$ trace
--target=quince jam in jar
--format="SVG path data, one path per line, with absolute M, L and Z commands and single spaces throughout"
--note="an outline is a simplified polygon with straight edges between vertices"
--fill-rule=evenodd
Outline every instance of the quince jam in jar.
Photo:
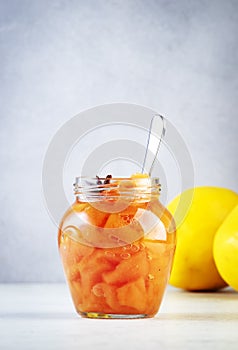
M 65 214 L 60 225 L 58 240 L 59 249 L 66 277 L 76 310 L 82 317 L 99 318 L 139 318 L 152 317 L 158 312 L 170 274 L 175 248 L 176 230 L 173 218 L 166 208 L 159 201 L 160 188 L 159 179 L 137 174 L 129 178 L 113 178 L 109 175 L 105 178 L 76 178 L 75 189 L 76 200 Z

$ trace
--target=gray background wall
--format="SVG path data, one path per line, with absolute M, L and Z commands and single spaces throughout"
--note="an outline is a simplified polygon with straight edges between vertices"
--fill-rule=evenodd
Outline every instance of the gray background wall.
M 63 275 L 56 244 L 57 229 L 51 221 L 44 206 L 41 185 L 41 171 L 45 152 L 52 137 L 58 128 L 70 118 L 84 109 L 99 104 L 114 102 L 130 102 L 148 106 L 166 115 L 185 138 L 194 162 L 196 185 L 205 185 L 223 186 L 238 191 L 238 171 L 237 148 L 238 123 L 237 119 L 238 99 L 238 45 L 237 41 L 238 25 L 238 1 L 225 0 L 179 1 L 160 0 L 156 1 L 124 1 L 34 0 L 10 1 L 0 0 L 0 202 L 1 217 L 0 236 L 0 281 L 63 281 Z

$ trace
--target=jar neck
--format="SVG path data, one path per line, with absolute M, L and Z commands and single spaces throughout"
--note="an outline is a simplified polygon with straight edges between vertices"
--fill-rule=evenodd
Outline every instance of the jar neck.
M 108 201 L 117 201 L 120 197 L 120 200 L 147 202 L 160 196 L 161 186 L 159 182 L 159 178 L 153 178 L 145 177 L 132 179 L 130 178 L 114 178 L 110 177 L 102 178 L 77 177 L 74 186 L 74 192 L 76 196 L 77 200 L 85 202 Z

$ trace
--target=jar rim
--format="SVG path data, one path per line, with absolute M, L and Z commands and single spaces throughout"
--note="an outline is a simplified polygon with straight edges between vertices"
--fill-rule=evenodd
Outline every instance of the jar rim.
M 91 200 L 97 198 L 102 197 L 102 191 L 108 193 L 111 198 L 115 198 L 118 197 L 118 194 L 112 193 L 119 190 L 119 197 L 129 197 L 133 195 L 133 197 L 141 197 L 155 195 L 159 195 L 161 190 L 160 182 L 158 177 L 137 177 L 133 178 L 129 177 L 99 177 L 79 176 L 75 178 L 74 189 L 74 194 L 77 196 L 83 195 L 84 196 L 86 195 L 87 199 L 91 198 Z M 103 182 L 109 180 L 109 182 Z
M 144 179 L 155 179 L 159 180 L 159 177 L 141 177 L 136 177 L 134 178 L 126 176 L 122 176 L 116 177 L 113 176 L 109 178 L 112 180 L 132 180 L 134 181 Z M 107 179 L 107 176 L 93 176 L 95 177 L 89 176 L 76 176 L 75 179 L 75 181 L 78 181 L 80 179 L 86 180 L 88 179 L 95 180 L 95 182 L 98 178 L 103 180 Z

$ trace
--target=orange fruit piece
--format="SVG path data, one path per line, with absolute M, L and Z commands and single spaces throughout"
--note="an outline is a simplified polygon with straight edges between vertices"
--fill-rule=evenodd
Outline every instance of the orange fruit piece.
M 107 212 L 99 210 L 96 203 L 92 203 L 92 205 L 89 205 L 85 208 L 83 214 L 82 212 L 82 217 L 86 224 L 90 224 L 97 227 L 104 227 L 109 215 Z
M 145 282 L 143 277 L 141 277 L 135 281 L 131 282 L 128 283 L 121 287 L 117 289 L 117 294 L 118 300 L 121 305 L 126 306 L 132 307 L 136 309 L 138 313 L 142 313 L 145 311 L 147 299 L 146 301 L 146 293 Z
M 123 260 L 116 266 L 114 270 L 102 273 L 103 279 L 107 284 L 117 285 L 120 286 L 131 281 L 133 281 L 141 277 L 145 277 L 148 273 L 149 269 L 149 264 L 147 260 L 145 251 L 141 251 L 133 255 L 129 255 L 131 254 L 127 252 Z

